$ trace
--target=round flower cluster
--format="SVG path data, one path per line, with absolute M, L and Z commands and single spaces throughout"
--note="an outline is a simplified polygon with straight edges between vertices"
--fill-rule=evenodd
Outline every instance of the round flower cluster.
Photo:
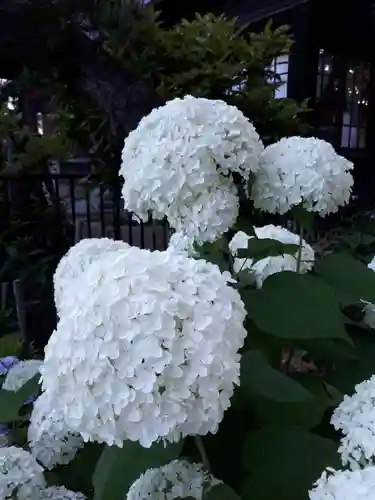
M 135 213 L 143 220 L 147 220 L 150 212 L 155 220 L 167 216 L 169 223 L 176 231 L 184 233 L 198 242 L 214 241 L 232 226 L 238 216 L 238 196 L 232 173 L 236 173 L 242 180 L 248 181 L 251 172 L 256 172 L 259 167 L 259 157 L 263 150 L 263 146 L 255 129 L 249 121 L 237 108 L 222 101 L 187 96 L 182 99 L 177 98 L 154 110 L 147 116 L 143 118 L 138 126 L 126 139 L 122 154 L 122 164 L 120 172 L 124 179 L 123 196 L 126 209 Z
M 45 360 L 41 369 L 43 389 L 53 398 L 57 394 L 59 401 L 59 414 L 70 431 L 80 433 L 84 440 L 92 440 L 121 446 L 124 440 L 139 441 L 142 446 L 148 447 L 159 438 L 175 442 L 183 436 L 216 432 L 225 410 L 229 407 L 235 384 L 239 383 L 239 350 L 243 344 L 246 334 L 243 324 L 246 312 L 239 293 L 226 283 L 230 278 L 229 273 L 222 274 L 217 266 L 179 253 L 142 250 L 135 246 L 120 251 L 103 255 L 89 266 L 80 278 L 81 292 L 70 309 L 65 311 L 45 350 Z
M 74 246 L 70 248 L 66 255 L 60 261 L 56 269 L 54 276 L 54 294 L 56 309 L 60 315 L 63 304 L 62 303 L 62 297 L 64 297 L 65 305 L 68 310 L 75 301 L 75 297 L 81 293 L 80 284 L 80 278 L 82 274 L 88 266 L 102 255 L 128 248 L 128 244 L 122 241 L 118 241 L 107 238 L 90 238 L 81 240 Z M 69 287 L 69 294 L 66 288 Z
M 374 303 L 364 302 L 365 306 L 364 307 L 364 321 L 370 328 L 375 329 L 375 307 Z M 375 256 L 368 265 L 368 268 L 372 270 L 373 271 L 375 271 Z
M 269 276 L 282 271 L 297 271 L 298 250 L 295 255 L 287 254 L 265 258 L 254 262 L 251 258 L 238 258 L 236 255 L 239 249 L 247 249 L 249 240 L 255 236 L 249 236 L 245 233 L 239 230 L 234 236 L 229 244 L 229 248 L 234 258 L 233 266 L 235 273 L 245 270 L 249 272 L 253 277 L 258 288 L 261 288 L 265 279 Z M 300 240 L 299 236 L 280 226 L 268 225 L 263 227 L 254 227 L 254 231 L 257 238 L 262 239 L 271 239 L 286 244 L 300 245 Z M 300 272 L 305 273 L 311 270 L 314 264 L 314 249 L 303 240 L 300 267 Z
M 31 454 L 47 469 L 51 470 L 57 465 L 61 465 L 68 464 L 75 456 L 77 452 L 84 444 L 82 438 L 78 435 L 70 432 L 60 417 L 59 402 L 59 398 L 51 397 L 49 393 L 42 393 L 35 402 L 31 416 L 28 431 L 28 440 Z
M 359 384 L 355 388 L 355 393 L 351 396 L 345 395 L 343 400 L 333 413 L 331 421 L 332 425 L 338 430 L 340 429 L 344 435 L 339 450 L 342 459 L 343 465 L 349 464 L 352 469 L 374 462 L 375 452 L 375 375 L 369 379 Z
M 10 498 L 15 498 L 18 500 L 30 500 L 39 488 L 43 488 L 45 484 L 42 467 L 36 461 L 32 455 L 23 449 L 12 446 L 10 447 L 4 447 L 0 448 L 0 500 L 4 500 Z
M 138 478 L 129 489 L 126 499 L 131 500 L 159 499 L 171 500 L 188 497 L 198 500 L 202 500 L 203 493 L 207 493 L 212 487 L 221 483 L 210 474 L 204 470 L 202 465 L 190 463 L 184 460 L 176 460 L 168 464 L 157 469 L 150 469 Z
M 332 469 L 327 469 L 315 484 L 313 489 L 309 493 L 310 500 L 373 500 L 375 492 L 375 467 L 371 466 L 361 470 L 349 471 L 336 471 Z
M 35 493 L 35 494 L 31 500 L 86 500 L 86 496 L 81 493 L 71 491 L 67 489 L 63 486 L 52 486 L 47 488 L 42 489 Z
M 322 140 L 314 138 L 291 137 L 282 139 L 278 142 L 267 147 L 262 154 L 260 162 L 260 169 L 256 175 L 251 194 L 255 207 L 267 212 L 284 214 L 296 206 L 301 206 L 308 211 L 318 212 L 322 216 L 332 213 L 337 212 L 338 208 L 348 203 L 354 181 L 350 171 L 353 169 L 353 163 L 338 155 L 330 144 Z
M 39 373 L 40 368 L 43 363 L 41 360 L 32 359 L 34 360 L 29 360 L 21 361 L 17 363 L 10 367 L 7 374 L 3 384 L 2 389 L 10 391 L 17 391 L 25 384 L 35 376 Z

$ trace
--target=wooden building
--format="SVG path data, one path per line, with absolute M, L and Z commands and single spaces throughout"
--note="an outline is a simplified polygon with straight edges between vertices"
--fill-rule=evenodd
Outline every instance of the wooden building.
M 162 5 L 167 21 L 173 23 L 184 17 L 192 17 L 195 12 L 204 12 L 224 13 L 230 16 L 237 16 L 240 22 L 249 22 L 251 31 L 261 31 L 268 20 L 272 18 L 274 26 L 290 25 L 294 43 L 290 56 L 283 56 L 276 61 L 276 68 L 284 83 L 279 90 L 277 97 L 291 97 L 298 100 L 309 99 L 310 105 L 314 111 L 311 116 L 314 134 L 332 143 L 338 151 L 355 162 L 355 173 L 357 189 L 364 203 L 375 201 L 375 195 L 369 187 L 375 179 L 375 1 L 361 0 L 343 2 L 342 0 L 194 0 L 185 3 L 185 7 L 173 0 L 163 0 Z

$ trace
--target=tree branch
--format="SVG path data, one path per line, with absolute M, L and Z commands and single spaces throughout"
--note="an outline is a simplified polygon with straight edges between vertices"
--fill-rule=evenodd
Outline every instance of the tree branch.
M 87 93 L 108 116 L 114 133 L 125 135 L 138 124 L 139 120 L 160 102 L 151 82 L 120 67 L 102 48 L 98 41 L 91 40 L 79 25 L 72 20 L 62 24 L 58 14 L 52 3 L 48 5 L 37 5 L 33 2 L 9 0 L 0 0 L 0 77 L 14 79 L 26 69 L 37 72 L 45 77 L 56 79 L 65 84 L 73 91 Z

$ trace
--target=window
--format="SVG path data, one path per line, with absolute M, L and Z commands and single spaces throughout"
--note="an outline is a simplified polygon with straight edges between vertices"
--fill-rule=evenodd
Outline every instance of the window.
M 333 56 L 329 54 L 326 54 L 324 50 L 320 48 L 319 54 L 318 73 L 316 94 L 317 98 L 321 98 L 326 88 L 329 83 L 332 73 L 333 63 Z
M 350 64 L 346 71 L 345 86 L 345 105 L 342 120 L 341 146 L 349 148 L 366 148 L 366 132 L 368 109 L 368 96 L 369 76 L 370 72 L 368 63 L 360 63 L 358 64 Z
M 267 70 L 277 74 L 279 78 L 270 77 L 267 79 L 268 83 L 280 85 L 275 90 L 274 95 L 275 99 L 286 98 L 287 96 L 288 79 L 289 63 L 289 55 L 285 54 L 277 57 L 273 60 L 271 64 L 267 69 Z M 243 89 L 246 84 L 246 79 L 244 82 L 232 86 L 228 93 L 239 91 Z
M 279 87 L 275 91 L 274 98 L 278 99 L 287 97 L 288 77 L 289 67 L 289 56 L 290 55 L 287 54 L 276 57 L 271 64 L 270 70 L 277 74 L 279 78 L 276 79 L 274 78 L 269 79 L 269 83 L 279 83 Z
M 366 62 L 351 61 L 340 58 L 328 53 L 320 48 L 319 56 L 317 86 L 316 90 L 317 102 L 316 112 L 318 129 L 322 137 L 335 145 L 345 148 L 365 148 L 368 116 L 368 93 L 370 78 L 370 65 Z

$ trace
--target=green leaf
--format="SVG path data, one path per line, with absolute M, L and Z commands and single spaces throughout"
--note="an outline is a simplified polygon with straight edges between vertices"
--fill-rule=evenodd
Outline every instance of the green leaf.
M 343 339 L 350 342 L 342 320 L 342 314 L 333 291 L 330 287 L 312 275 L 302 275 L 291 272 L 281 272 L 273 275 L 266 279 L 261 290 L 255 291 L 249 304 L 249 314 L 259 329 L 274 336 L 290 340 L 317 339 Z
M 242 356 L 241 363 L 241 392 L 245 392 L 251 395 L 257 394 L 278 402 L 300 402 L 312 399 L 312 394 L 297 382 L 275 369 L 271 367 L 263 355 L 258 351 L 253 350 L 246 353 Z
M 346 254 L 331 254 L 315 265 L 315 271 L 335 290 L 339 297 L 354 303 L 364 300 L 375 303 L 375 272 L 366 267 L 363 263 Z
M 79 450 L 74 459 L 68 464 L 58 468 L 54 471 L 57 476 L 53 479 L 53 484 L 63 485 L 67 488 L 73 491 L 79 491 L 86 495 L 88 498 L 92 498 L 94 491 L 92 481 L 93 474 L 104 448 L 104 444 L 93 443 L 89 442 L 84 445 L 83 449 Z
M 178 457 L 181 451 L 183 441 L 165 446 L 161 443 L 155 443 L 149 448 L 144 448 L 136 442 L 126 441 L 121 449 L 115 446 L 105 447 L 98 462 L 93 477 L 94 493 L 94 500 L 123 500 L 131 484 L 143 473 L 150 468 L 155 468 L 167 463 Z
M 335 442 L 294 426 L 286 426 L 276 425 L 266 427 L 250 435 L 246 440 L 243 453 L 243 466 L 249 472 L 249 476 L 245 482 L 243 489 L 243 497 L 247 500 L 260 500 L 276 498 L 280 500 L 301 500 L 308 499 L 308 492 L 312 486 L 327 466 L 340 468 L 340 460 Z
M 9 423 L 18 419 L 19 415 L 19 411 L 29 397 L 35 395 L 39 390 L 39 383 L 40 375 L 36 375 L 21 387 L 17 392 L 4 390 L 0 390 L 0 423 Z
M 313 230 L 314 226 L 314 222 L 316 214 L 315 212 L 305 210 L 303 207 L 299 206 L 292 208 L 292 214 L 294 218 L 297 222 L 299 226 L 300 227 L 304 230 L 309 231 Z
M 349 325 L 347 328 L 354 343 L 354 348 L 355 359 L 348 359 L 336 360 L 334 369 L 329 376 L 329 381 L 344 394 L 352 394 L 354 390 L 355 385 L 371 377 L 375 372 L 375 337 L 372 331 L 365 330 L 357 326 Z
M 228 486 L 224 484 L 219 484 L 209 489 L 207 493 L 204 494 L 203 499 L 206 500 L 242 500 L 233 489 Z
M 215 243 L 205 243 L 202 245 L 196 245 L 195 249 L 199 254 L 200 258 L 202 258 L 216 265 L 220 268 L 221 272 L 228 271 L 229 267 L 228 262 L 226 259 L 226 243 L 223 238 Z
M 237 252 L 237 256 L 240 258 L 249 258 L 255 261 L 263 259 L 267 257 L 271 257 L 278 256 L 286 254 L 294 255 L 298 252 L 299 246 L 298 244 L 284 244 L 277 240 L 272 239 L 268 239 L 250 238 L 248 241 L 248 249 L 239 249 Z
M 327 392 L 327 386 L 320 376 L 312 373 L 294 374 L 293 379 L 306 389 L 312 397 L 299 402 L 278 402 L 262 396 L 257 396 L 252 399 L 252 407 L 258 417 L 263 423 L 278 425 L 295 425 L 305 429 L 311 429 L 321 424 L 327 410 L 336 404 L 333 396 Z M 335 399 L 338 395 L 336 391 Z

